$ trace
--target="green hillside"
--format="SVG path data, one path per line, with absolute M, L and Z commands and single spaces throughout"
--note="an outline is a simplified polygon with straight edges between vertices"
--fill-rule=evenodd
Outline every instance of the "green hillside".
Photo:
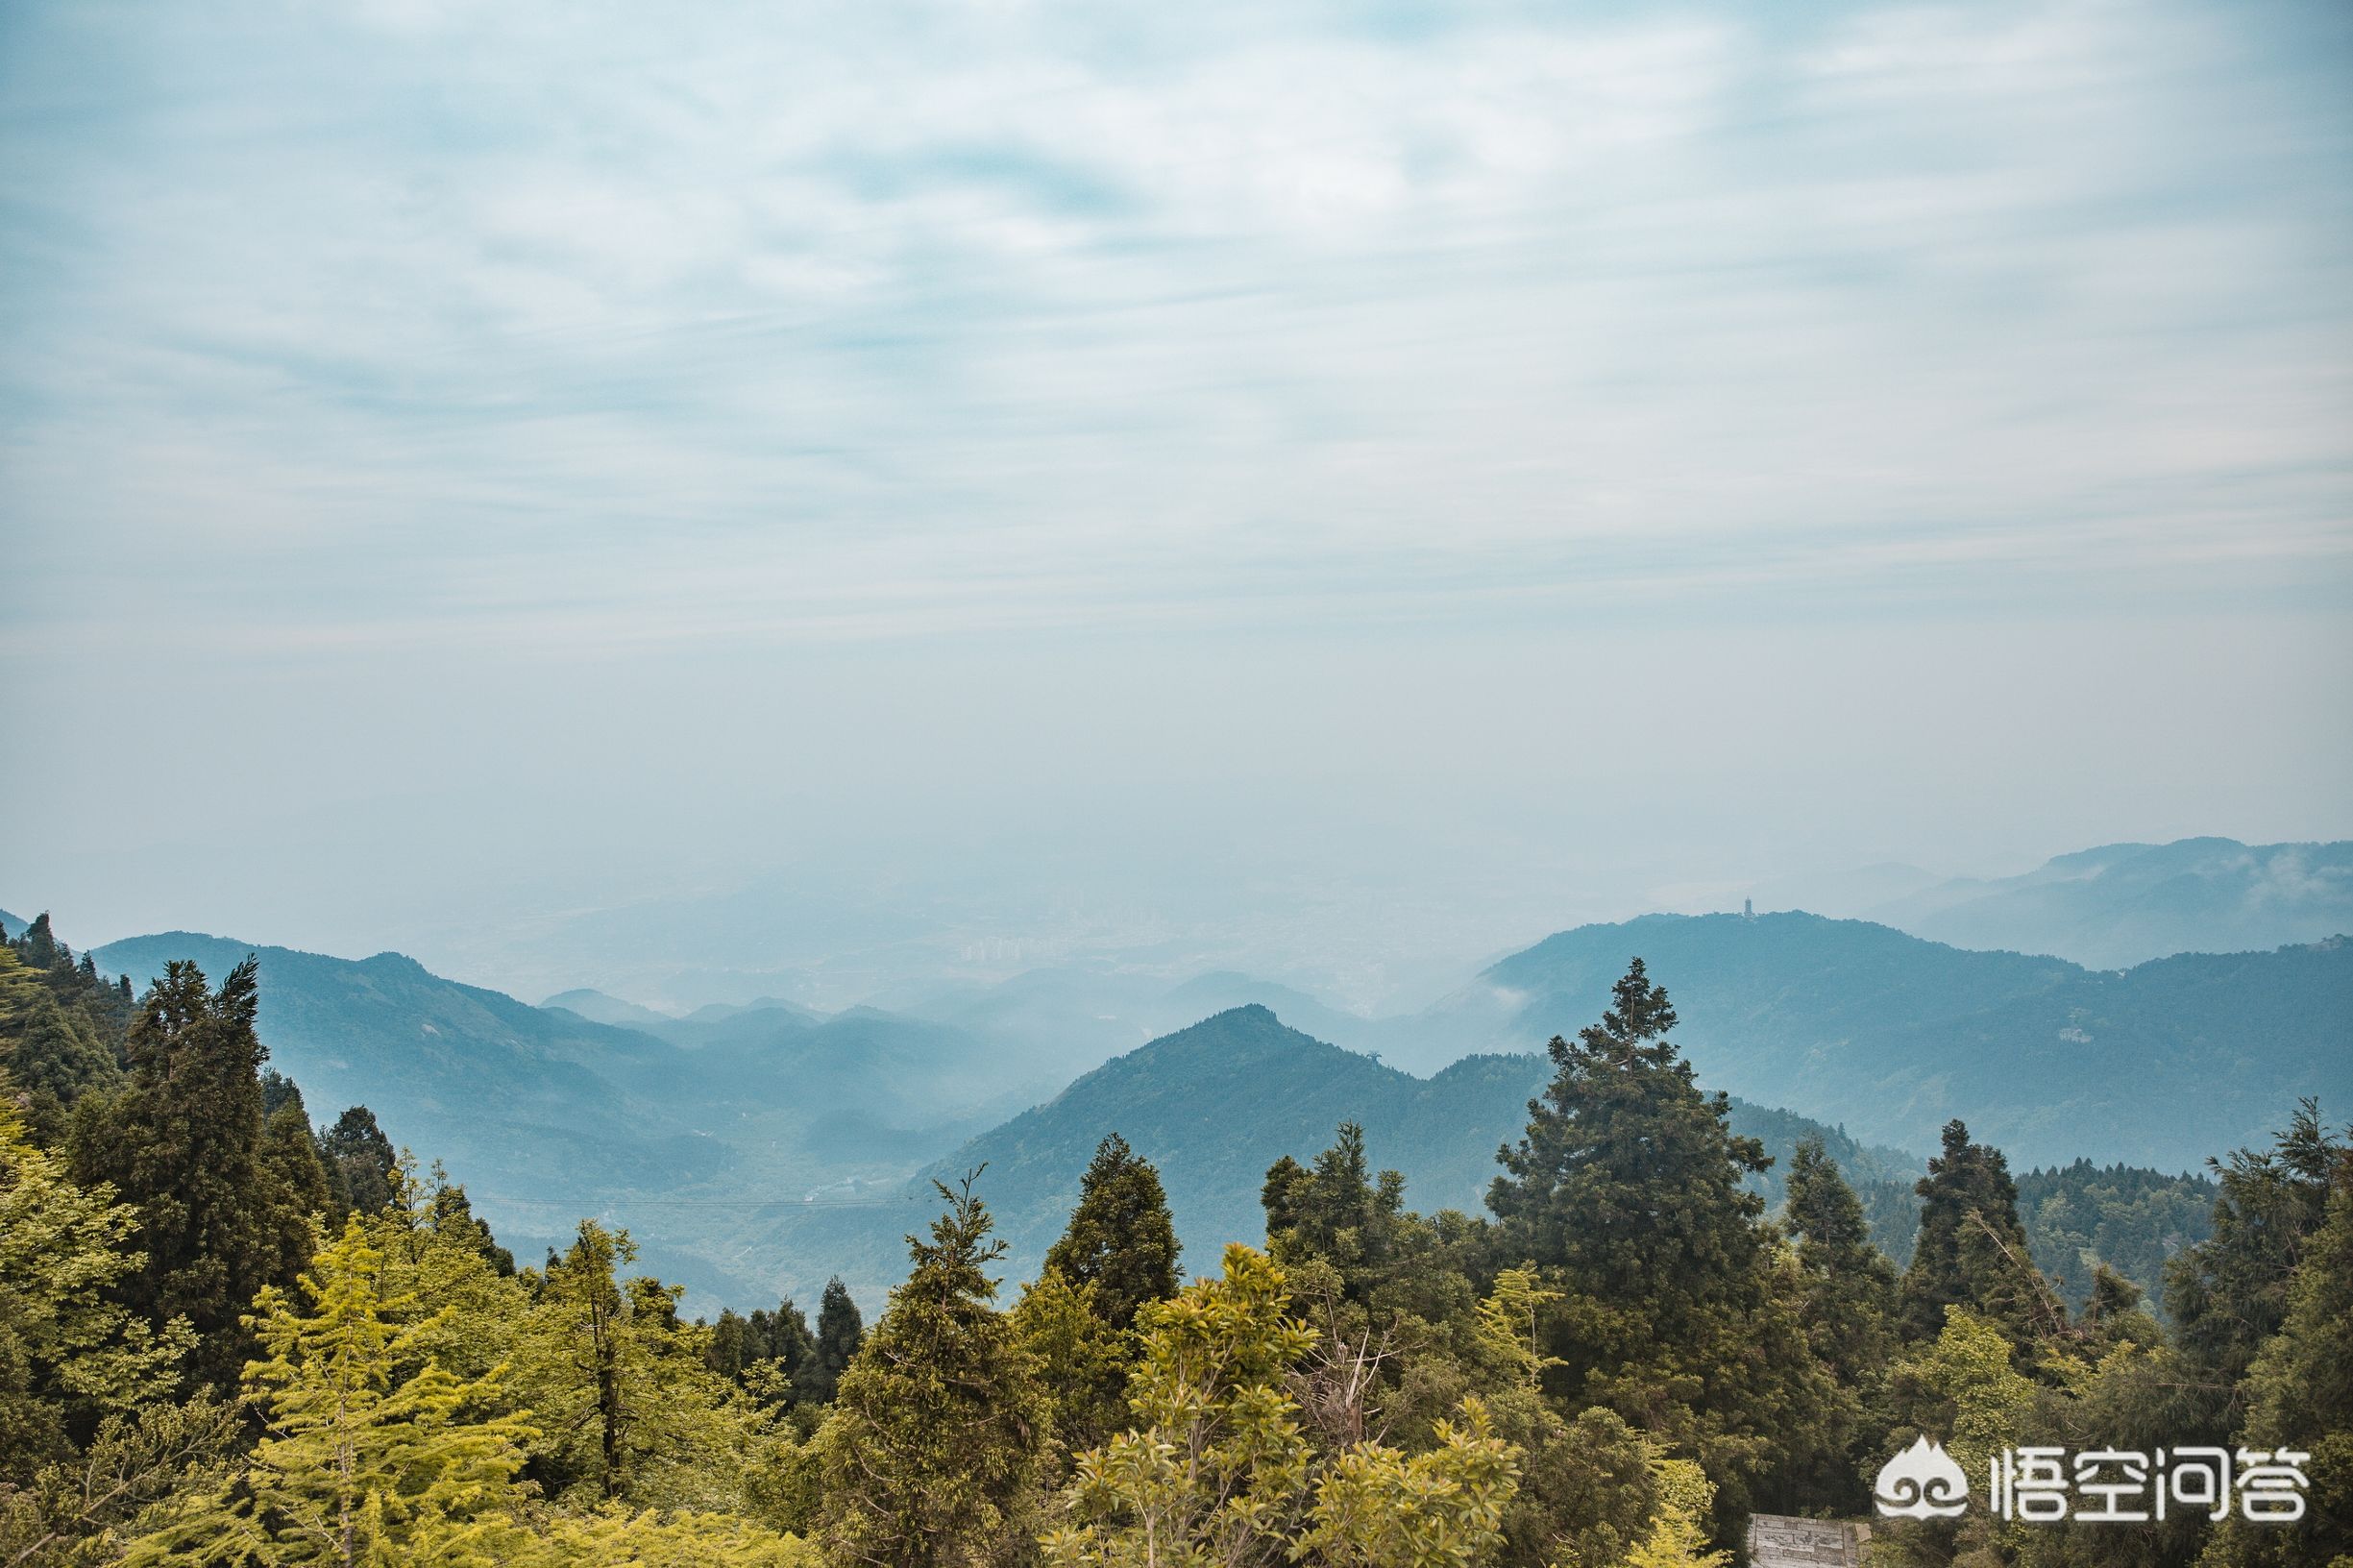
M 2353 1102 L 2353 944 L 2340 939 L 2264 953 L 2176 956 L 2122 971 L 2090 971 L 2060 960 L 1952 948 L 1865 922 L 1795 914 L 1653 918 L 1566 931 L 1491 967 L 1477 984 L 1416 1018 L 1409 1055 L 1428 1061 L 1474 1041 L 1527 1049 L 1599 1016 L 1611 978 L 1638 954 L 1670 985 L 1682 1023 L 1678 1035 L 1704 1082 L 1732 1093 L 1843 1123 L 1860 1138 L 1914 1148 L 1933 1147 L 1941 1123 L 1957 1115 L 2022 1165 L 2092 1158 L 2172 1170 L 2194 1168 L 2215 1152 L 2260 1139 L 2299 1096 L 2317 1095 L 2326 1107 Z
M 2018 1177 L 2019 1212 L 2035 1264 L 2050 1279 L 2071 1305 L 2085 1301 L 2093 1286 L 2094 1270 L 2102 1263 L 2142 1286 L 2153 1311 L 2162 1311 L 2161 1280 L 2168 1260 L 2211 1237 L 2218 1184 L 2204 1175 L 2177 1174 L 2078 1160 L 2065 1166 L 2030 1170 Z
M 1088 1074 L 1059 1095 L 965 1145 L 928 1173 L 944 1180 L 986 1164 L 980 1186 L 1012 1246 L 1009 1266 L 1025 1274 L 1061 1230 L 1097 1140 L 1115 1130 L 1159 1168 L 1191 1264 L 1205 1267 L 1224 1241 L 1263 1236 L 1260 1189 L 1266 1168 L 1284 1154 L 1304 1160 L 1327 1145 L 1343 1119 L 1363 1125 L 1370 1159 L 1406 1176 L 1409 1203 L 1421 1210 L 1480 1210 L 1500 1145 L 1524 1130 L 1528 1101 L 1551 1076 L 1550 1063 L 1537 1056 L 1479 1056 L 1424 1080 L 1287 1028 L 1266 1008 L 1253 1005 L 1228 1011 L 1151 1043 Z M 1837 1129 L 1742 1102 L 1732 1110 L 1735 1129 L 1762 1139 L 1784 1165 L 1799 1138 L 1819 1135 L 1858 1181 L 1907 1184 L 1924 1168 L 1917 1158 L 1894 1149 L 1863 1146 Z
M 175 931 L 109 944 L 93 954 L 105 972 L 127 972 L 141 989 L 172 960 L 188 958 L 216 978 L 251 954 L 257 958 L 260 986 L 258 1031 L 278 1069 L 296 1079 L 322 1115 L 348 1104 L 368 1103 L 407 1142 L 432 1151 L 487 1191 L 570 1191 L 590 1202 L 615 1191 L 708 1178 L 725 1166 L 725 1151 L 660 1105 L 620 1092 L 620 1085 L 660 1077 L 677 1052 L 663 1041 L 443 979 L 398 953 L 355 961 Z

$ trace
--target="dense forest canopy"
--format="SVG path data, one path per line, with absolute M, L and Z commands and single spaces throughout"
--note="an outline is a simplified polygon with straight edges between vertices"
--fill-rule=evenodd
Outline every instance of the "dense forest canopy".
M 1183 1259 L 1160 1172 L 1109 1126 L 1038 1276 L 1009 1298 L 986 1167 L 935 1186 L 931 1221 L 907 1237 L 908 1275 L 871 1316 L 835 1281 L 817 1303 L 690 1318 L 625 1232 L 588 1218 L 534 1261 L 513 1258 L 445 1173 L 418 1166 L 365 1105 L 316 1111 L 265 1061 L 254 968 L 174 962 L 140 994 L 59 941 L 44 917 L 0 944 L 0 1564 L 1319 1564 L 1600 1568 L 1726 1563 L 1751 1512 L 1861 1517 L 1880 1464 L 1931 1435 L 1974 1476 L 2007 1447 L 2219 1447 L 2307 1456 L 2302 1515 L 2282 1525 L 2192 1508 L 2136 1530 L 1966 1516 L 1880 1524 L 1873 1549 L 1888 1564 L 2297 1566 L 2353 1554 L 2353 1146 L 2310 1105 L 2283 1107 L 2277 1139 L 2219 1162 L 2211 1181 L 2081 1164 L 2022 1175 L 1956 1119 L 1904 1203 L 1855 1188 L 1823 1139 L 1801 1139 L 1783 1168 L 1693 1077 L 1667 992 L 1635 961 L 1591 1023 L 1549 1045 L 1550 1077 L 1499 1154 L 1483 1213 L 1414 1211 L 1403 1177 L 1373 1165 L 1359 1123 L 1255 1173 L 1262 1226 L 1212 1258 Z M 1898 1259 L 1875 1237 L 1899 1212 L 1917 1216 Z

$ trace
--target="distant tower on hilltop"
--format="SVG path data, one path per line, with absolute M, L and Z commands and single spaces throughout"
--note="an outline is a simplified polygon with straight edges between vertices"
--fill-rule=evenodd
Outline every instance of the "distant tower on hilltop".
M 1744 902 L 1742 916 L 1744 919 L 1753 919 L 1752 899 L 1744 897 Z

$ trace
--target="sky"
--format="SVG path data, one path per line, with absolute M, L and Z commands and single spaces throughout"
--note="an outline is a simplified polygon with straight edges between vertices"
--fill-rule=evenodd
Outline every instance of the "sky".
M 1162 943 L 1313 980 L 1368 1005 L 1574 920 L 1734 903 L 1745 888 L 1886 860 L 1998 874 L 2092 843 L 2220 833 L 2259 842 L 2353 835 L 2353 14 L 2337 3 L 1190 5 L 119 4 L 13 0 L 0 30 L 0 905 L 49 908 L 79 943 L 179 926 L 355 955 L 392 946 L 485 984 L 596 983 L 601 942 L 709 944 L 744 908 L 778 957 L 927 931 L 1001 963 Z

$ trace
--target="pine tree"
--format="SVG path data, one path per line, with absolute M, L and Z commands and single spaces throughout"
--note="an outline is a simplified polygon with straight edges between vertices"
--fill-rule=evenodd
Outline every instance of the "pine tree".
M 679 1287 L 622 1272 L 637 1256 L 629 1234 L 581 1221 L 573 1244 L 533 1282 L 535 1301 L 515 1334 L 513 1382 L 544 1435 L 533 1446 L 530 1475 L 548 1493 L 573 1501 L 699 1507 L 734 1507 L 744 1499 L 746 1451 L 764 1437 L 764 1419 L 708 1366 L 709 1329 L 678 1319 Z
M 129 1082 L 101 1108 L 86 1099 L 77 1110 L 71 1137 L 75 1173 L 85 1185 L 105 1180 L 138 1210 L 147 1263 L 120 1286 L 124 1302 L 154 1324 L 184 1316 L 201 1336 L 190 1372 L 198 1382 L 220 1387 L 233 1383 L 252 1341 L 240 1319 L 263 1284 L 284 1285 L 306 1253 L 308 1229 L 297 1197 L 264 1154 L 263 1095 L 257 1071 L 265 1053 L 254 1031 L 257 995 L 255 963 L 249 958 L 211 992 L 194 964 L 175 961 L 149 992 L 127 1039 Z
M 862 1315 L 839 1277 L 830 1279 L 821 1294 L 814 1346 L 791 1377 L 796 1403 L 822 1406 L 833 1402 L 841 1376 L 857 1355 L 865 1336 Z
M 761 1356 L 774 1368 L 776 1385 L 774 1398 L 791 1398 L 793 1380 L 802 1365 L 816 1353 L 817 1340 L 805 1316 L 797 1305 L 788 1298 L 781 1300 L 773 1313 L 755 1309 L 748 1321 L 748 1336 L 760 1349 Z
M 1678 1021 L 1664 990 L 1651 983 L 1638 958 L 1613 989 L 1613 1007 L 1571 1042 L 1556 1036 L 1549 1046 L 1556 1073 L 1541 1098 L 1530 1102 L 1530 1122 L 1522 1141 L 1498 1155 L 1507 1173 L 1491 1184 L 1488 1205 L 1499 1220 L 1501 1251 L 1560 1271 L 1579 1292 L 1603 1301 L 1644 1304 L 1643 1335 L 1672 1340 L 1689 1312 L 1748 1274 L 1761 1248 L 1754 1223 L 1763 1201 L 1741 1188 L 1742 1178 L 1768 1165 L 1760 1143 L 1728 1131 L 1728 1101 L 1701 1094 L 1668 1033 Z
M 2306 1099 L 2269 1150 L 2239 1150 L 2214 1168 L 2219 1184 L 2210 1238 L 2174 1259 L 2167 1270 L 2166 1304 L 2180 1345 L 2218 1383 L 2235 1387 L 2267 1338 L 2285 1322 L 2295 1263 L 2305 1240 L 2323 1224 L 2334 1176 L 2345 1155 L 2346 1143 L 2332 1139 L 2320 1122 L 2316 1103 Z
M 1087 1449 L 1098 1446 L 1126 1424 L 1130 1335 L 1113 1328 L 1095 1301 L 1098 1285 L 1074 1286 L 1051 1265 L 1024 1292 L 1012 1316 L 1019 1341 L 1035 1366 L 1049 1406 L 1058 1463 Z
M 907 1237 L 913 1268 L 841 1381 L 837 1400 L 813 1444 L 823 1489 L 814 1538 L 831 1562 L 920 1568 L 1016 1561 L 1025 1554 L 1042 1485 L 1049 1414 L 1045 1396 L 1011 1322 L 992 1306 L 997 1284 L 985 1271 L 1005 1251 L 968 1178 L 960 1188 L 938 1188 L 948 1208 L 931 1227 L 930 1239 Z
M 2235 1516 L 2209 1550 L 2207 1560 L 2250 1568 L 2292 1568 L 2294 1564 L 2353 1561 L 2353 1150 L 2340 1149 L 2322 1221 L 2305 1242 L 2292 1276 L 2281 1328 L 2257 1352 L 2242 1387 L 2249 1407 L 2238 1445 L 2267 1450 L 2291 1449 L 2310 1455 L 2306 1517 L 2289 1526 L 2252 1525 Z
M 86 1092 L 108 1092 L 119 1086 L 122 1072 L 111 1041 L 120 1032 L 110 1000 L 99 1008 L 100 1017 L 69 996 L 61 1001 L 52 974 L 28 968 L 12 943 L 0 943 L 0 1071 L 6 1071 L 24 1097 L 34 1138 L 52 1146 L 62 1137 L 68 1109 Z
M 245 1371 L 250 1397 L 266 1412 L 266 1433 L 232 1483 L 208 1495 L 186 1496 L 169 1520 L 134 1544 L 121 1560 L 132 1568 L 167 1564 L 332 1564 L 339 1568 L 396 1562 L 447 1564 L 449 1568 L 501 1568 L 529 1551 L 516 1480 L 531 1432 L 517 1416 L 481 1414 L 501 1402 L 495 1378 L 464 1384 L 434 1364 L 396 1382 L 409 1334 L 386 1319 L 407 1304 L 381 1294 L 382 1258 L 355 1215 L 335 1241 L 321 1250 L 301 1283 L 302 1306 L 272 1286 L 256 1302 L 263 1358 Z
M 347 1108 L 319 1141 L 319 1152 L 327 1167 L 329 1185 L 342 1212 L 375 1213 L 394 1201 L 393 1178 L 398 1153 L 365 1105 Z
M 1898 1290 L 1899 1319 L 1907 1339 L 1933 1338 L 1944 1330 L 1948 1307 L 1960 1306 L 1977 1316 L 1999 1322 L 2015 1342 L 2023 1345 L 2065 1329 L 2064 1316 L 2055 1292 L 2031 1264 L 2027 1240 L 2017 1214 L 2017 1190 L 2000 1151 L 1972 1142 L 1965 1125 L 1956 1118 L 1943 1128 L 1941 1154 L 1929 1161 L 1928 1174 L 1916 1185 L 1923 1208 L 1913 1258 Z
M 542 1277 L 532 1325 L 537 1354 L 529 1359 L 540 1371 L 534 1390 L 556 1433 L 575 1440 L 558 1474 L 581 1474 L 590 1478 L 597 1492 L 607 1501 L 620 1495 L 626 1480 L 633 1424 L 645 1411 L 644 1400 L 632 1397 L 628 1349 L 630 1300 L 617 1270 L 635 1259 L 636 1247 L 625 1232 L 611 1232 L 594 1220 L 583 1220 L 572 1245 L 560 1259 L 551 1256 Z
M 1335 1144 L 1318 1155 L 1311 1167 L 1303 1167 L 1287 1155 L 1271 1167 L 1262 1190 L 1270 1253 L 1289 1269 L 1314 1259 L 1336 1270 L 1348 1299 L 1364 1302 L 1403 1261 L 1406 1231 L 1403 1178 L 1393 1169 L 1372 1174 L 1360 1124 L 1346 1122 L 1338 1126 Z
M 1821 1448 L 1836 1396 L 1829 1376 L 1799 1330 L 1800 1282 L 1784 1274 L 1768 1245 L 1762 1200 L 1741 1184 L 1769 1164 L 1758 1141 L 1729 1133 L 1726 1096 L 1703 1094 L 1671 1039 L 1675 1010 L 1637 958 L 1613 989 L 1612 1006 L 1572 1042 L 1556 1037 L 1550 1043 L 1556 1077 L 1531 1108 L 1526 1137 L 1499 1153 L 1507 1173 L 1490 1188 L 1497 1256 L 1529 1262 L 1562 1298 L 1543 1312 L 1548 1393 L 1564 1411 L 1601 1404 L 1699 1459 L 1718 1485 L 1719 1526 L 1732 1529 L 1768 1475 Z
M 1049 1250 L 1043 1263 L 1079 1288 L 1092 1285 L 1095 1309 L 1115 1330 L 1128 1330 L 1144 1305 L 1170 1297 L 1176 1291 L 1179 1245 L 1158 1170 L 1114 1132 L 1101 1140 L 1081 1182 L 1080 1198 L 1065 1233 Z
M 23 934 L 12 941 L 25 965 L 34 970 L 45 973 L 57 968 L 61 947 L 55 938 L 49 913 L 45 911 L 36 917 Z
M 1876 1438 L 1866 1414 L 1875 1408 L 1894 1343 L 1895 1270 L 1871 1240 L 1861 1205 L 1818 1138 L 1800 1142 L 1791 1166 L 1784 1220 L 1799 1241 L 1798 1263 L 1803 1281 L 1800 1319 L 1815 1357 L 1833 1373 L 1836 1388 L 1820 1462 L 1789 1477 L 1794 1493 L 1784 1500 L 1791 1508 L 1830 1507 L 1855 1512 L 1869 1506 L 1860 1482 L 1861 1445 L 1867 1436 Z
M 272 1279 L 298 1276 L 314 1239 L 307 1224 L 291 1223 L 292 1216 L 325 1218 L 333 1210 L 329 1181 L 308 1118 L 298 1097 L 294 1103 L 277 1110 L 266 1118 L 257 1161 L 269 1185 L 279 1195 L 279 1206 L 289 1221 L 277 1226 L 278 1253 L 270 1270 Z

